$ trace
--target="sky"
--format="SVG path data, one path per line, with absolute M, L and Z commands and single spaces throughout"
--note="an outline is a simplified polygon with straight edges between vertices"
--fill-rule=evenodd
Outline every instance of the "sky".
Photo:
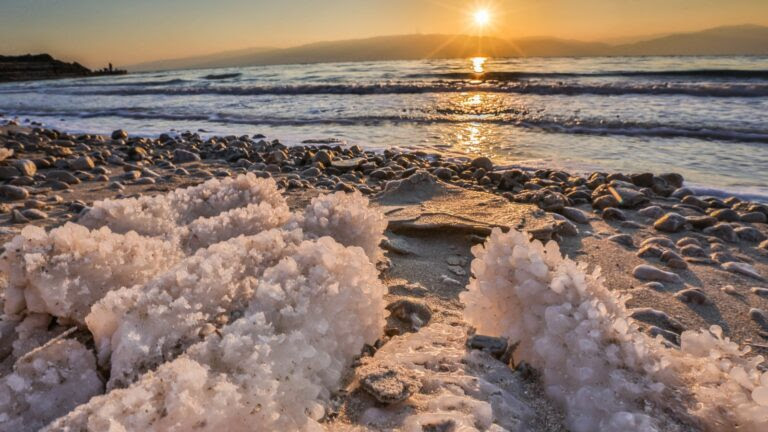
M 470 33 L 480 31 L 471 23 L 472 12 L 480 8 L 489 9 L 492 23 L 483 31 L 491 35 L 509 38 L 545 36 L 594 41 L 619 41 L 637 36 L 656 35 L 746 23 L 768 25 L 768 0 L 118 0 L 0 0 L 0 55 L 47 52 L 61 59 L 80 62 L 89 67 L 102 67 L 108 62 L 120 65 L 254 47 L 284 47 L 313 42 L 387 35 L 422 33 Z

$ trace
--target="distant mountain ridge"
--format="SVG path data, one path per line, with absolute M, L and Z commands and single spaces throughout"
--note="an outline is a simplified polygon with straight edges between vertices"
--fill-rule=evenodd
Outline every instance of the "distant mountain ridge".
M 130 70 L 143 71 L 177 69 L 192 69 L 304 63 L 377 61 L 382 60 L 406 60 L 436 58 L 463 58 L 480 55 L 495 57 L 553 57 L 687 55 L 768 55 L 768 27 L 755 25 L 741 25 L 720 27 L 696 32 L 674 34 L 631 43 L 612 44 L 543 37 L 535 37 L 516 39 L 506 39 L 495 37 L 479 37 L 464 35 L 424 34 L 387 36 L 337 41 L 319 42 L 288 48 L 273 49 L 267 48 L 256 48 L 218 53 L 209 55 L 151 62 L 128 66 Z

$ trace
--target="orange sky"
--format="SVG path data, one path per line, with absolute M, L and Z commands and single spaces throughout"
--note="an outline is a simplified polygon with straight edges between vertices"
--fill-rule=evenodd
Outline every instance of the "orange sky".
M 619 40 L 626 37 L 696 30 L 717 26 L 748 23 L 768 25 L 768 0 L 439 0 L 216 0 L 138 0 L 124 1 L 86 0 L 0 0 L 0 53 L 48 52 L 58 57 L 80 61 L 91 67 L 100 66 L 110 61 L 118 65 L 259 46 L 281 47 L 321 40 L 332 40 L 394 34 L 471 32 L 471 10 L 486 6 L 493 13 L 490 33 L 503 37 L 549 36 L 587 40 Z

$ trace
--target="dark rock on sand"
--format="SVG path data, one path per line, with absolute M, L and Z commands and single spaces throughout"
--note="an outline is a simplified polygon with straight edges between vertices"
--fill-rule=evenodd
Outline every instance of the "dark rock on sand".
M 660 231 L 674 233 L 682 230 L 686 228 L 687 220 L 686 218 L 677 213 L 668 213 L 654 223 L 654 228 Z
M 669 282 L 674 283 L 681 283 L 682 281 L 678 275 L 674 273 L 664 271 L 653 266 L 644 264 L 635 267 L 633 271 L 633 276 L 638 279 L 642 280 L 651 281 Z
M 2 185 L 0 188 L 0 197 L 6 198 L 12 200 L 23 200 L 29 198 L 29 192 L 24 188 L 19 186 L 9 185 Z

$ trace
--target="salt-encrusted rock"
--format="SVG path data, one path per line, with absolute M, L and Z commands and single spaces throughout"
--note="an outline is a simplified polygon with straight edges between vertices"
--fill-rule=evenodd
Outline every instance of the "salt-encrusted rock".
M 362 388 L 381 403 L 390 404 L 401 402 L 407 399 L 413 394 L 419 391 L 422 385 L 417 376 L 401 366 L 392 364 L 384 364 L 374 361 L 370 361 L 356 370 Z
M 680 334 L 664 329 L 655 326 L 651 326 L 648 330 L 648 334 L 652 337 L 661 336 L 666 340 L 678 346 L 680 345 Z
M 475 334 L 467 339 L 467 347 L 471 349 L 480 350 L 486 352 L 492 356 L 502 361 L 508 353 L 509 344 L 506 338 L 498 337 L 494 337 L 483 335 L 479 335 Z
M 676 188 L 680 188 L 683 187 L 684 179 L 682 175 L 678 173 L 663 173 L 658 175 L 658 177 L 664 180 L 669 184 Z
M 668 213 L 654 222 L 654 228 L 660 231 L 674 233 L 685 229 L 687 219 L 679 214 L 675 213 Z
M 71 170 L 89 170 L 94 169 L 95 165 L 93 161 L 90 157 L 86 156 L 82 156 L 68 161 L 68 165 Z
M 682 281 L 678 275 L 674 273 L 664 271 L 653 266 L 642 264 L 644 265 L 639 265 L 634 268 L 632 273 L 634 277 L 641 280 L 656 281 L 676 283 L 682 283 Z
M 386 310 L 390 311 L 390 316 L 394 317 L 408 326 L 415 332 L 422 327 L 428 324 L 432 316 L 432 312 L 428 305 L 424 303 L 407 299 L 401 299 L 386 305 Z
M 747 263 L 731 261 L 732 262 L 725 262 L 722 266 L 724 269 L 734 273 L 736 273 L 756 279 L 761 280 L 765 280 L 757 271 L 753 266 Z
M 662 217 L 665 213 L 665 212 L 661 207 L 657 206 L 649 206 L 639 209 L 638 212 L 639 214 L 645 217 L 653 219 L 658 219 Z
M 181 163 L 185 163 L 198 161 L 202 160 L 198 154 L 182 149 L 175 149 L 173 153 L 173 163 L 177 164 Z
M 734 230 L 737 236 L 742 240 L 754 243 L 758 243 L 762 241 L 766 240 L 767 236 L 755 228 L 751 227 L 739 227 Z
M 686 329 L 684 327 L 677 319 L 671 317 L 665 312 L 650 308 L 637 308 L 631 310 L 629 316 L 634 319 L 659 326 L 666 329 L 679 333 Z
M 87 402 L 90 398 L 103 392 L 103 384 L 96 369 L 95 359 L 91 351 L 75 340 L 66 339 L 54 341 L 25 355 L 15 363 L 13 372 L 0 380 L 0 431 L 29 431 L 41 429 L 56 418 L 66 414 L 80 404 Z
M 565 206 L 560 210 L 560 214 L 561 214 L 574 222 L 581 224 L 585 224 L 589 223 L 589 219 L 586 213 L 579 209 L 573 207 L 569 207 Z
M 712 303 L 708 296 L 704 292 L 699 289 L 695 288 L 689 288 L 676 293 L 675 296 L 676 298 L 685 303 L 691 303 L 701 305 L 708 304 Z
M 24 188 L 19 186 L 9 185 L 0 185 L 0 197 L 6 198 L 12 200 L 26 200 L 29 196 L 29 192 Z

